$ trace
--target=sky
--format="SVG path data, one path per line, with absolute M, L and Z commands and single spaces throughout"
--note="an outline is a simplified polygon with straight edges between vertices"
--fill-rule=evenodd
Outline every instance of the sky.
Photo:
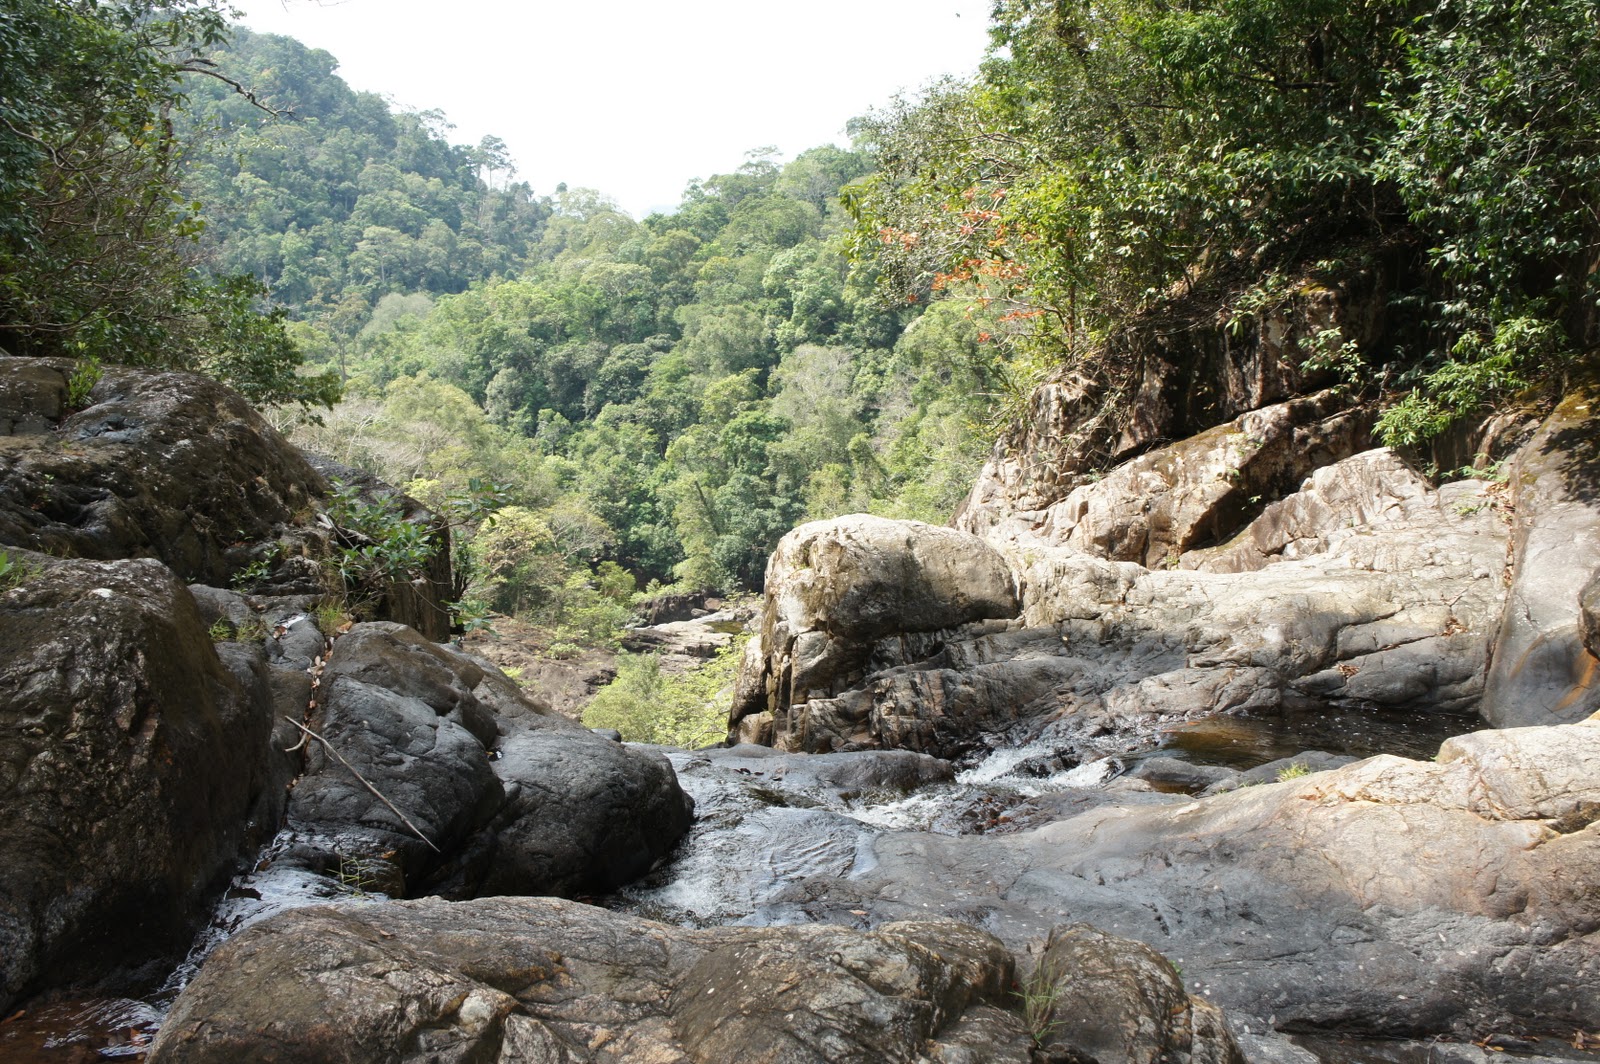
M 553 192 L 557 184 L 598 189 L 636 216 L 676 206 L 689 180 L 735 170 L 751 149 L 775 145 L 784 160 L 821 143 L 847 144 L 846 121 L 945 74 L 971 75 L 983 57 L 990 0 L 602 0 L 588 4 L 559 0 L 231 0 L 250 29 L 291 36 L 337 57 L 340 75 L 356 90 L 380 93 L 406 109 L 441 110 L 454 125 L 453 142 L 475 144 L 488 133 L 504 139 L 523 179 L 540 195 Z

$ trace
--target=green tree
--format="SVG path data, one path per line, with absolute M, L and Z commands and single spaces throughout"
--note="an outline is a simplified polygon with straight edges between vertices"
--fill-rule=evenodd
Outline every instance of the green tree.
M 0 0 L 0 239 L 0 338 L 13 353 L 59 353 L 209 372 L 235 385 L 256 401 L 330 404 L 339 394 L 335 376 L 299 376 L 300 355 L 285 332 L 282 314 L 263 314 L 260 286 L 244 276 L 211 280 L 198 271 L 194 240 L 202 229 L 198 205 L 178 195 L 178 174 L 188 149 L 174 123 L 187 101 L 182 89 L 184 75 L 213 73 L 203 54 L 221 40 L 226 27 L 219 7 L 208 0 L 183 0 L 163 7 L 145 0 L 58 2 L 50 0 Z

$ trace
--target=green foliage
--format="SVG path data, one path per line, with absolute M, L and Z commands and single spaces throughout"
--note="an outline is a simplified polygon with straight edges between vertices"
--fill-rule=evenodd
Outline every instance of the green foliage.
M 679 677 L 662 673 L 657 656 L 624 654 L 618 661 L 617 678 L 599 691 L 585 710 L 583 720 L 587 727 L 617 729 L 627 741 L 653 743 L 693 749 L 721 741 L 726 735 L 728 710 L 745 640 L 741 637 L 703 667 Z
M 318 602 L 312 614 L 318 629 L 326 639 L 333 639 L 354 623 L 354 618 L 347 612 L 343 599 L 328 597 Z
M 1285 782 L 1305 777 L 1311 774 L 1308 766 L 1304 762 L 1296 761 L 1278 771 L 1276 778 L 1278 782 Z
M 357 608 L 381 600 L 392 585 L 422 577 L 439 549 L 440 530 L 405 517 L 401 503 L 394 495 L 382 494 L 365 495 L 358 486 L 334 481 L 327 512 L 344 542 L 337 547 L 331 563 L 350 603 Z
M 8 551 L 0 550 L 0 594 L 9 591 L 36 577 L 39 572 L 38 567 L 23 559 L 13 557 Z
M 96 355 L 86 355 L 80 359 L 67 380 L 66 410 L 71 411 L 79 411 L 90 405 L 90 397 L 93 389 L 103 376 L 103 365 Z
M 1055 1016 L 1062 992 L 1062 982 L 1065 975 L 1046 953 L 1013 992 L 1019 1000 L 1024 1026 L 1036 1047 L 1044 1047 L 1050 1040 L 1052 1035 L 1066 1020 Z
M 266 546 L 255 560 L 240 569 L 234 574 L 231 582 L 234 589 L 241 592 L 252 591 L 269 578 L 281 554 L 281 546 L 274 541 Z
M 856 270 L 892 302 L 919 302 L 965 288 L 968 300 L 997 314 L 1007 365 L 1041 354 L 1052 367 L 1066 364 L 1111 394 L 1134 368 L 1108 336 L 1155 313 L 1182 313 L 1195 292 L 1239 294 L 1227 313 L 1236 332 L 1283 298 L 1287 281 L 1330 247 L 1420 248 L 1405 336 L 1392 350 L 1357 351 L 1344 341 L 1312 351 L 1308 365 L 1362 386 L 1399 377 L 1417 388 L 1385 421 L 1391 442 L 1417 441 L 1526 384 L 1558 383 L 1572 355 L 1600 341 L 1600 112 L 1600 50 L 1594 46 L 1597 0 L 1419 0 L 1377 5 L 1269 0 L 1172 5 L 1145 0 L 1090 4 L 1052 0 L 1004 0 L 996 5 L 991 56 L 975 84 L 947 82 L 864 121 L 859 131 L 877 153 L 879 171 L 849 191 Z M 1542 363 L 1520 353 L 1538 346 Z
M 284 333 L 282 314 L 261 313 L 258 283 L 246 277 L 210 278 L 197 270 L 196 240 L 204 229 L 199 204 L 178 190 L 189 143 L 177 127 L 187 101 L 181 82 L 186 75 L 211 72 L 203 55 L 224 36 L 223 9 L 213 0 L 187 0 L 159 5 L 149 0 L 90 0 L 69 4 L 43 0 L 0 0 L 0 189 L 0 338 L 13 353 L 87 355 L 133 364 L 204 371 L 236 385 L 252 399 L 326 405 L 339 395 L 335 378 L 299 376 L 300 354 Z
M 1487 340 L 1477 331 L 1464 332 L 1452 350 L 1450 359 L 1425 374 L 1420 386 L 1385 411 L 1375 427 L 1386 443 L 1393 446 L 1417 445 L 1440 434 L 1461 417 L 1483 409 L 1529 385 L 1536 373 L 1554 370 L 1562 360 L 1566 343 L 1557 324 L 1545 318 L 1518 317 L 1501 321 Z

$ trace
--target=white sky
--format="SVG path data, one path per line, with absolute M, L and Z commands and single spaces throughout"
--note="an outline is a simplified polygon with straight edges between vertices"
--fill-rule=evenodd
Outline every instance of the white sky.
M 750 149 L 774 144 L 785 159 L 821 143 L 847 144 L 846 121 L 942 74 L 974 73 L 985 49 L 990 0 L 616 0 L 586 3 L 558 0 L 232 0 L 251 29 L 288 35 L 337 57 L 340 75 L 355 89 L 383 94 L 405 108 L 442 110 L 454 125 L 453 142 L 476 144 L 485 133 L 501 136 L 537 194 L 551 193 L 558 182 L 601 190 L 637 216 L 676 205 L 689 179 L 735 170 Z

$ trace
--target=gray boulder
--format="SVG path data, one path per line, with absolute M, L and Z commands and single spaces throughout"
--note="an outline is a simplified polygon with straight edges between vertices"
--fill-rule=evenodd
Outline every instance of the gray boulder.
M 311 724 L 339 756 L 313 740 L 308 746 L 306 772 L 293 791 L 289 807 L 289 826 L 320 842 L 325 867 L 356 866 L 390 890 L 414 894 L 427 890 L 468 897 L 482 892 L 559 893 L 608 890 L 647 871 L 686 831 L 693 808 L 664 759 L 607 740 L 528 701 L 510 680 L 487 663 L 433 643 L 398 623 L 378 622 L 357 625 L 337 641 L 320 680 L 320 701 Z
M 1600 571 L 1600 460 L 1595 453 L 1600 426 L 1588 398 L 1580 394 L 1567 398 L 1508 464 L 1514 518 L 1512 580 L 1493 647 L 1493 662 L 1481 711 L 1486 720 L 1500 727 L 1577 721 L 1600 709 L 1600 661 L 1584 641 L 1582 595 Z
M 152 560 L 111 562 L 65 561 L 14 549 L 6 552 L 29 573 L 0 597 L 0 866 L 0 1012 L 29 992 L 70 983 L 110 982 L 183 955 L 212 895 L 247 852 L 274 832 L 283 802 L 268 749 L 271 707 L 259 688 L 249 689 L 220 660 L 188 590 L 164 565 Z

